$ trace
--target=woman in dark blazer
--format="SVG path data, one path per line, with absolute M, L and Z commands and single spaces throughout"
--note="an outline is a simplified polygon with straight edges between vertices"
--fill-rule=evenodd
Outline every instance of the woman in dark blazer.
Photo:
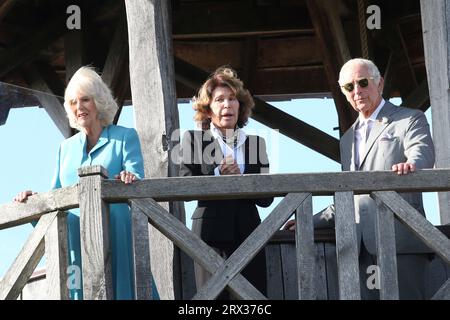
M 184 134 L 182 145 L 182 158 L 180 170 L 180 176 L 189 176 L 247 174 L 269 173 L 269 166 L 264 139 L 258 136 L 246 135 L 242 128 L 247 124 L 254 102 L 249 92 L 244 88 L 235 71 L 226 67 L 219 67 L 203 84 L 194 100 L 193 108 L 196 112 L 194 118 L 201 127 L 203 131 L 189 131 Z M 267 207 L 272 203 L 273 197 L 263 199 L 243 199 L 198 201 L 198 205 L 192 217 L 193 221 L 193 231 L 218 252 L 223 258 L 228 258 L 261 222 L 256 206 Z M 242 272 L 242 275 L 264 294 L 266 294 L 266 264 L 264 250 L 261 250 Z M 195 264 L 197 290 L 208 280 L 210 274 L 199 265 Z M 231 297 L 224 291 L 217 299 L 227 299 Z

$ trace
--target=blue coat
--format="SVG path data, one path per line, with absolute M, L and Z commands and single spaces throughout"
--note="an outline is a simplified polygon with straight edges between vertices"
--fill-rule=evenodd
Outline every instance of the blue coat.
M 79 179 L 77 172 L 79 167 L 95 165 L 100 165 L 107 169 L 110 179 L 124 170 L 134 173 L 140 179 L 144 178 L 143 161 L 139 139 L 136 130 L 119 126 L 111 125 L 104 128 L 97 143 L 90 152 L 86 154 L 86 135 L 81 132 L 63 141 L 58 150 L 55 173 L 52 183 L 52 189 L 70 186 L 77 183 Z M 110 208 L 110 242 L 112 253 L 112 264 L 114 295 L 116 299 L 130 299 L 134 297 L 131 225 L 130 211 L 127 204 L 112 204 Z M 69 211 L 67 219 L 68 227 L 69 266 L 77 266 L 81 271 L 81 261 L 79 209 L 73 209 Z M 70 281 L 73 275 L 69 274 L 70 295 L 72 299 L 82 299 L 82 281 Z

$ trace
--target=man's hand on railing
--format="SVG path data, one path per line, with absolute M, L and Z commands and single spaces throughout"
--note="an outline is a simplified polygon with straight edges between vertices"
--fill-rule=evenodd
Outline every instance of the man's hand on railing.
M 397 172 L 398 175 L 407 174 L 410 172 L 414 172 L 416 170 L 416 166 L 414 165 L 416 164 L 404 162 L 406 163 L 401 163 L 395 164 L 392 166 L 392 170 L 393 172 Z
M 283 228 L 283 230 L 295 231 L 296 224 L 296 220 L 294 218 L 293 220 L 289 220 L 285 225 Z
M 23 191 L 17 194 L 14 198 L 14 202 L 26 202 L 29 196 L 36 194 L 38 193 L 30 190 L 26 190 L 28 191 Z
M 120 180 L 126 184 L 130 184 L 138 179 L 133 173 L 123 170 L 117 175 L 115 175 L 115 179 L 116 179 Z

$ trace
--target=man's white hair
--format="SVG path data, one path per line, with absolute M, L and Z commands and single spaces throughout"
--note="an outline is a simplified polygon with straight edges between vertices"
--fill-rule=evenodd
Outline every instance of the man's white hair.
M 70 107 L 70 101 L 74 99 L 77 94 L 81 93 L 93 99 L 98 113 L 100 122 L 103 127 L 107 126 L 113 123 L 114 118 L 118 109 L 118 106 L 108 86 L 104 82 L 101 77 L 97 74 L 93 68 L 85 66 L 77 70 L 66 87 L 64 98 L 64 105 L 69 121 L 71 127 L 79 130 L 81 129 L 77 123 L 76 118 Z
M 375 83 L 378 85 L 380 81 L 381 77 L 378 67 L 375 65 L 373 61 L 367 59 L 359 58 L 353 58 L 355 59 L 348 60 L 342 67 L 339 74 L 339 80 L 338 82 L 341 86 L 345 84 L 341 82 L 346 70 L 349 66 L 358 65 L 366 66 L 369 72 L 370 76 L 374 78 Z

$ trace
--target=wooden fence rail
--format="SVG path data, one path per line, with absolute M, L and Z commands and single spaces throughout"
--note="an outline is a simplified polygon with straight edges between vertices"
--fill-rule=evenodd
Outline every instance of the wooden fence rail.
M 359 270 L 353 195 L 358 194 L 370 194 L 378 204 L 376 229 L 381 286 L 380 294 L 382 299 L 398 299 L 398 288 L 394 234 L 394 216 L 406 225 L 448 264 L 450 264 L 450 240 L 446 237 L 397 194 L 399 192 L 450 191 L 450 169 L 422 170 L 406 176 L 398 176 L 388 172 L 353 172 L 301 174 L 250 175 L 240 176 L 146 179 L 127 185 L 117 181 L 104 179 L 108 176 L 101 166 L 93 166 L 79 169 L 80 182 L 76 185 L 33 196 L 24 204 L 12 203 L 0 205 L 0 230 L 14 226 L 39 220 L 23 249 L 0 283 L 0 299 L 16 299 L 45 251 L 47 256 L 47 269 L 50 289 L 47 296 L 56 299 L 67 299 L 67 242 L 65 230 L 65 214 L 58 212 L 80 206 L 80 232 L 83 276 L 83 293 L 85 299 L 112 299 L 111 256 L 109 245 L 109 202 L 128 202 L 132 210 L 132 233 L 135 270 L 135 298 L 140 299 L 151 298 L 151 277 L 147 222 L 151 224 L 213 275 L 198 292 L 193 299 L 213 299 L 227 286 L 236 297 L 243 299 L 265 299 L 263 295 L 239 273 L 247 264 L 266 244 L 272 236 L 294 213 L 297 217 L 296 240 L 296 252 L 297 296 L 301 299 L 315 299 L 325 296 L 316 285 L 318 279 L 312 271 L 316 269 L 316 256 L 323 257 L 325 253 L 314 247 L 314 236 L 311 197 L 317 195 L 334 195 L 336 211 L 336 249 L 339 299 L 360 299 Z M 283 195 L 284 198 L 273 211 L 226 261 L 157 202 L 203 199 L 257 198 Z M 450 298 L 450 279 L 438 291 L 434 298 Z

